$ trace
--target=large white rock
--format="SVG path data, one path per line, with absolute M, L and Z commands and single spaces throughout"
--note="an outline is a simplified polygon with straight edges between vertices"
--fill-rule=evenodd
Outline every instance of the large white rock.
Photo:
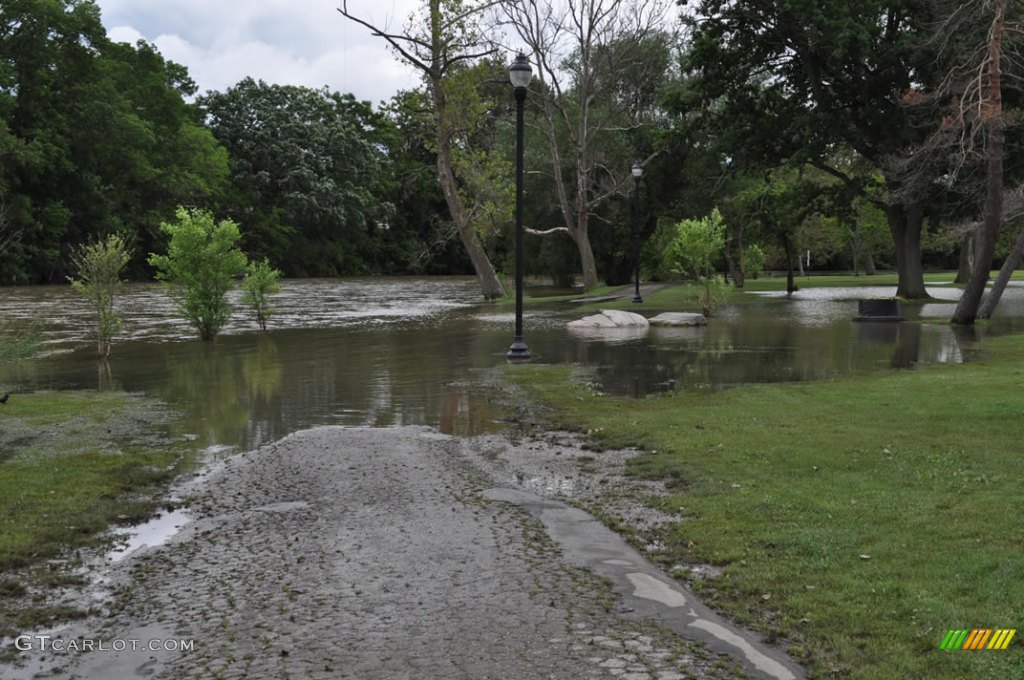
M 567 324 L 570 328 L 646 328 L 650 325 L 647 319 L 639 314 L 618 310 L 603 310 L 598 314 L 591 315 L 572 321 Z
M 703 314 L 697 313 L 683 313 L 667 312 L 658 315 L 650 319 L 649 324 L 657 326 L 698 326 L 707 325 L 707 319 Z

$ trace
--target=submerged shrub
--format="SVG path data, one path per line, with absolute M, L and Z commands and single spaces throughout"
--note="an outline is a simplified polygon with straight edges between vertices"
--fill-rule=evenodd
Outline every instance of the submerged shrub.
M 97 356 L 104 359 L 110 356 L 112 339 L 121 328 L 121 318 L 114 308 L 114 300 L 122 284 L 121 276 L 131 257 L 132 251 L 121 235 L 109 235 L 105 240 L 81 245 L 71 252 L 71 262 L 77 273 L 78 278 L 68 277 L 73 289 L 89 301 L 94 317 L 94 333 L 97 343 Z
M 166 282 L 178 307 L 204 340 L 213 340 L 230 318 L 231 309 L 226 293 L 234 286 L 234 277 L 246 270 L 247 258 L 237 246 L 241 236 L 238 225 L 229 219 L 215 222 L 211 213 L 202 210 L 178 208 L 175 222 L 161 224 L 161 229 L 169 238 L 166 255 L 150 254 L 149 263 L 157 269 L 157 279 Z

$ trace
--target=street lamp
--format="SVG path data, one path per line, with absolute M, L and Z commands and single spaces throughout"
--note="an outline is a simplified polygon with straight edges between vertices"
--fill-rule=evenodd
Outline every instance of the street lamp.
M 635 161 L 631 170 L 635 185 L 634 215 L 633 226 L 633 234 L 635 251 L 634 257 L 635 294 L 633 300 L 634 303 L 642 303 L 643 300 L 640 294 L 640 251 L 641 247 L 640 230 L 640 184 L 643 173 L 643 168 L 639 161 Z
M 513 342 L 506 355 L 509 360 L 530 359 L 530 352 L 523 338 L 523 283 L 524 269 L 522 204 L 524 177 L 523 163 L 524 149 L 524 107 L 528 86 L 532 76 L 532 70 L 527 57 L 520 51 L 508 70 L 516 101 L 516 185 L 515 208 L 515 292 L 516 296 L 515 319 L 515 334 Z

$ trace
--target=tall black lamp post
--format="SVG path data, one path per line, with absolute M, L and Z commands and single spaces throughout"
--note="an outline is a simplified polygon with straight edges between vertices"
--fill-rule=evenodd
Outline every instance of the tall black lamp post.
M 532 70 L 526 56 L 520 52 L 508 69 L 516 101 L 516 185 L 515 208 L 515 292 L 516 296 L 515 319 L 515 337 L 506 355 L 509 360 L 530 359 L 530 353 L 523 337 L 523 321 L 524 233 L 522 215 L 522 206 L 524 175 L 523 165 L 524 147 L 524 107 L 528 86 L 532 76 Z
M 633 300 L 634 304 L 643 302 L 640 292 L 640 252 L 641 248 L 640 229 L 640 184 L 643 173 L 643 168 L 638 160 L 633 165 L 631 170 L 635 185 L 634 215 L 633 224 L 634 254 L 634 266 L 635 294 Z

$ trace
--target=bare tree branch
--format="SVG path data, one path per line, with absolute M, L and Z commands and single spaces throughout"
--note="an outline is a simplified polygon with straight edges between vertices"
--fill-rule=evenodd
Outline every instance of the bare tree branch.
M 449 106 L 449 93 L 445 90 L 454 65 L 476 61 L 494 52 L 493 46 L 478 29 L 477 17 L 496 4 L 496 0 L 464 4 L 456 0 L 424 0 L 426 22 L 410 20 L 401 33 L 391 32 L 349 12 L 347 0 L 343 0 L 339 12 L 348 19 L 370 30 L 371 34 L 387 41 L 403 60 L 424 74 L 433 107 L 438 178 L 456 231 L 460 237 L 477 274 L 485 298 L 491 299 L 504 296 L 504 289 L 480 241 L 477 229 L 480 224 L 490 220 L 492 215 L 467 196 L 456 174 L 455 159 L 458 153 L 457 108 Z
M 637 73 L 646 56 L 639 47 L 649 36 L 664 28 L 671 2 L 667 0 L 508 0 L 501 5 L 504 21 L 528 47 L 538 65 L 538 84 L 535 94 L 548 146 L 558 208 L 570 236 L 579 250 L 586 289 L 597 285 L 596 264 L 590 244 L 588 228 L 594 208 L 615 194 L 621 194 L 625 182 L 602 161 L 601 141 L 606 135 L 638 126 L 640 113 L 615 95 L 616 78 L 632 69 Z M 634 119 L 628 127 L 621 122 L 624 117 Z M 635 47 L 632 52 L 622 49 L 623 44 Z
M 540 230 L 529 228 L 524 226 L 524 232 L 532 235 L 543 236 L 559 232 L 563 232 L 567 234 L 571 234 L 568 228 L 563 226 L 555 227 L 545 230 Z
M 385 39 L 405 60 L 418 69 L 429 75 L 430 67 L 412 54 L 411 50 L 406 45 L 416 45 L 424 49 L 430 49 L 430 44 L 407 34 L 398 34 L 390 33 L 385 29 L 380 28 L 366 20 L 350 13 L 347 6 L 347 0 L 343 0 L 342 7 L 337 10 L 346 18 L 370 30 L 372 35 Z

